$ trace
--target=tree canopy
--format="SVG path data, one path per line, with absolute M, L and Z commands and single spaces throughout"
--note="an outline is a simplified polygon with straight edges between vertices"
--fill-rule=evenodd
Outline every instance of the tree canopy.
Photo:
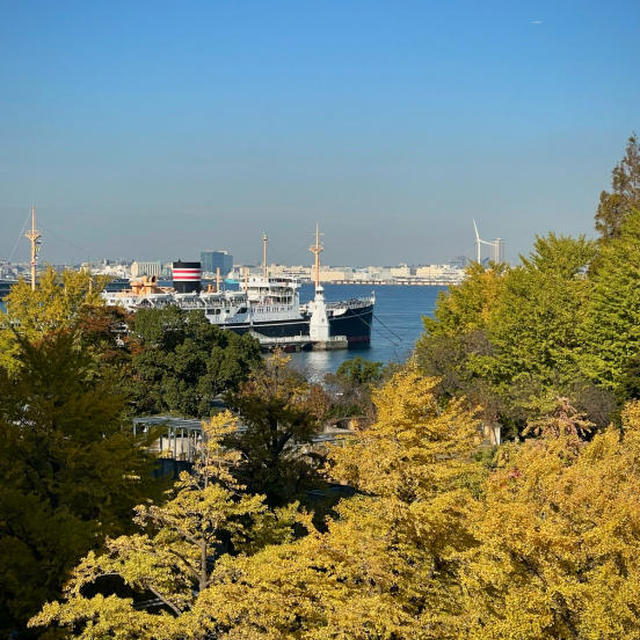
M 622 416 L 623 436 L 613 427 L 597 434 L 590 443 L 579 437 L 582 430 L 589 427 L 584 418 L 565 402 L 537 424 L 540 436 L 517 446 L 511 445 L 502 452 L 498 466 L 489 479 L 484 507 L 474 529 L 479 543 L 465 557 L 461 582 L 466 598 L 464 636 L 470 638 L 530 638 L 542 640 L 597 638 L 640 638 L 640 627 L 637 604 L 640 593 L 640 566 L 638 559 L 640 540 L 640 499 L 637 491 L 640 447 L 640 405 L 630 404 Z
M 584 322 L 580 324 L 579 335 L 582 344 L 580 363 L 585 374 L 598 385 L 613 391 L 621 403 L 630 398 L 640 397 L 639 379 L 640 367 L 640 286 L 640 210 L 634 210 L 627 215 L 616 236 L 611 238 L 600 250 L 598 270 L 592 275 L 592 291 L 588 302 L 585 306 Z
M 76 569 L 61 601 L 50 603 L 32 621 L 32 625 L 59 625 L 78 638 L 183 638 L 321 640 L 329 638 L 415 640 L 439 640 L 443 638 L 547 640 L 593 638 L 640 638 L 637 604 L 640 593 L 640 475 L 640 404 L 629 404 L 622 417 L 623 430 L 612 427 L 593 435 L 594 426 L 564 398 L 548 414 L 528 424 L 533 438 L 504 446 L 487 465 L 477 455 L 481 434 L 477 418 L 460 399 L 442 403 L 435 380 L 407 368 L 374 394 L 379 420 L 331 450 L 331 475 L 352 484 L 359 493 L 342 501 L 320 530 L 303 513 L 267 511 L 259 496 L 238 495 L 219 456 L 234 454 L 216 444 L 193 476 L 182 476 L 165 506 L 140 506 L 136 520 L 147 532 L 109 541 L 104 555 L 90 554 Z M 104 573 L 116 573 L 133 592 L 128 595 L 90 590 Z
M 383 378 L 384 372 L 384 367 L 382 362 L 378 362 L 366 360 L 359 356 L 342 362 L 336 371 L 336 376 L 344 380 L 348 383 L 360 385 L 373 384 L 380 382 Z
M 230 331 L 225 331 L 207 321 L 201 311 L 186 312 L 174 306 L 163 309 L 141 309 L 136 314 L 131 327 L 132 337 L 132 365 L 133 371 L 132 388 L 136 412 L 160 413 L 168 411 L 187 416 L 205 417 L 210 415 L 212 402 L 219 394 L 236 389 L 260 361 L 260 347 L 256 340 L 247 334 L 240 336 Z
M 442 411 L 433 393 L 435 381 L 410 372 L 397 375 L 375 398 L 382 414 L 378 423 L 332 453 L 334 476 L 351 480 L 364 494 L 344 502 L 322 532 L 315 529 L 307 517 L 298 518 L 308 534 L 297 541 L 289 535 L 269 538 L 271 544 L 240 554 L 229 553 L 205 564 L 214 568 L 201 588 L 188 592 L 189 615 L 176 610 L 153 614 L 135 609 L 130 601 L 83 596 L 81 585 L 96 579 L 95 564 L 102 562 L 90 556 L 78 567 L 66 593 L 66 601 L 47 605 L 33 624 L 56 623 L 76 629 L 80 637 L 89 638 L 96 630 L 124 638 L 178 637 L 257 638 L 323 638 L 444 637 L 438 633 L 454 624 L 459 604 L 447 596 L 458 561 L 452 555 L 469 547 L 473 540 L 466 519 L 475 509 L 474 491 L 483 476 L 481 466 L 469 458 L 478 437 L 477 421 L 455 400 Z M 174 529 L 189 527 L 193 518 L 208 506 L 202 484 L 197 501 L 191 499 L 191 480 L 188 487 L 179 483 L 176 501 L 193 506 L 180 508 L 176 521 L 171 501 L 160 513 L 171 508 L 173 526 L 165 533 L 164 516 L 154 548 L 158 550 L 149 561 L 143 560 L 149 552 L 136 550 L 132 558 L 129 538 L 109 552 L 104 569 L 115 569 L 129 583 L 145 587 L 142 577 L 152 577 L 163 565 L 181 563 L 201 537 L 191 532 L 191 542 L 181 547 L 186 532 L 175 534 Z M 171 576 L 169 585 L 187 575 L 184 568 L 158 574 L 156 592 L 163 586 L 163 576 Z M 254 511 L 264 509 L 256 498 L 244 498 Z M 217 526 L 227 526 L 218 506 L 215 511 Z M 216 485 L 215 494 L 227 491 L 224 480 Z M 233 510 L 242 509 L 243 500 L 234 503 Z M 291 511 L 286 511 L 285 522 L 291 522 Z M 199 579 L 195 571 L 190 583 Z M 211 523 L 206 531 L 216 531 Z
M 16 357 L 20 350 L 20 346 L 13 328 L 19 328 L 20 337 L 29 341 L 38 340 L 52 331 L 74 327 L 92 311 L 104 304 L 100 294 L 106 283 L 107 278 L 91 276 L 87 271 L 77 271 L 69 269 L 59 272 L 52 267 L 48 267 L 40 274 L 36 290 L 32 291 L 30 284 L 23 279 L 14 284 L 4 300 L 7 312 L 0 316 L 0 366 L 10 370 L 15 369 L 19 361 Z
M 126 420 L 125 398 L 113 386 L 96 375 L 97 364 L 89 355 L 76 348 L 77 338 L 71 330 L 58 330 L 34 344 L 17 336 L 17 373 L 0 369 L 0 584 L 0 618 L 2 628 L 7 631 L 22 625 L 45 599 L 55 596 L 66 578 L 66 573 L 88 549 L 100 545 L 103 537 L 127 530 L 130 526 L 131 507 L 151 492 L 151 462 L 141 449 Z
M 640 146 L 637 135 L 634 133 L 629 137 L 623 158 L 615 167 L 612 172 L 612 192 L 602 191 L 597 211 L 595 215 L 595 227 L 604 241 L 619 235 L 623 222 L 633 210 L 640 210 Z
M 291 358 L 277 351 L 241 385 L 238 392 L 229 396 L 228 400 L 231 407 L 237 412 L 243 428 L 229 435 L 226 441 L 229 446 L 239 451 L 241 455 L 236 473 L 242 482 L 253 492 L 265 494 L 269 504 L 279 506 L 298 498 L 303 491 L 312 487 L 317 479 L 317 471 L 322 459 L 315 453 L 311 444 L 313 438 L 320 430 L 322 417 L 328 407 L 326 397 L 321 387 L 308 383 L 303 376 L 288 366 Z
M 80 638 L 93 639 L 97 637 L 136 638 L 178 638 L 196 634 L 202 624 L 194 612 L 201 596 L 212 583 L 219 558 L 234 551 L 250 551 L 270 543 L 283 543 L 291 538 L 292 526 L 297 519 L 295 507 L 268 513 L 261 495 L 248 495 L 231 475 L 229 467 L 237 461 L 237 454 L 222 447 L 222 439 L 237 428 L 235 418 L 227 411 L 203 423 L 204 438 L 199 459 L 191 472 L 183 472 L 164 503 L 143 503 L 136 508 L 134 520 L 141 532 L 107 539 L 105 551 L 98 554 L 90 552 L 76 568 L 65 590 L 65 601 L 47 604 L 39 615 L 32 620 L 32 626 L 55 624 L 76 630 Z M 114 589 L 102 580 L 116 576 L 120 582 Z
M 503 265 L 471 265 L 466 282 L 439 298 L 434 317 L 424 319 L 425 331 L 416 345 L 416 361 L 425 373 L 441 377 L 440 389 L 447 396 L 465 395 L 483 407 L 486 421 L 498 421 L 515 432 L 523 430 L 529 416 L 546 412 L 557 395 L 570 395 L 579 406 L 598 414 L 598 421 L 606 423 L 611 407 L 605 396 L 594 399 L 598 394 L 579 367 L 579 353 L 583 343 L 582 327 L 588 318 L 588 302 L 593 286 L 585 271 L 595 254 L 595 245 L 583 237 L 571 238 L 550 233 L 545 237 L 537 237 L 529 257 L 522 257 L 518 266 L 508 268 Z

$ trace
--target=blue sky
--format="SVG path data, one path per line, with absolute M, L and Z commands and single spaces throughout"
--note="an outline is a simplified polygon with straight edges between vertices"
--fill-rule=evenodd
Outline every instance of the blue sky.
M 361 264 L 435 262 L 473 251 L 472 217 L 485 237 L 504 236 L 510 259 L 528 250 L 536 232 L 590 233 L 599 191 L 608 187 L 612 167 L 621 158 L 628 134 L 640 130 L 640 1 L 611 2 L 332 1 L 33 2 L 0 0 L 0 257 L 10 255 L 30 204 L 35 201 L 46 236 L 42 256 L 53 262 L 109 256 L 148 259 L 195 258 L 206 248 L 228 248 L 241 261 L 259 260 L 263 230 L 271 236 L 271 257 L 282 262 L 310 262 L 307 248 L 316 219 L 326 233 L 325 262 Z M 15 258 L 26 257 L 26 242 L 19 242 Z

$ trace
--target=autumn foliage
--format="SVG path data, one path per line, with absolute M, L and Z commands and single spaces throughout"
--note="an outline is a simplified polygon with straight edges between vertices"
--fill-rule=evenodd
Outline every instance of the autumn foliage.
M 516 266 L 472 264 L 465 282 L 441 297 L 410 362 L 392 374 L 354 360 L 328 385 L 367 384 L 349 392 L 348 402 L 371 418 L 316 457 L 314 438 L 332 409 L 326 392 L 291 370 L 281 353 L 261 364 L 253 346 L 213 331 L 202 317 L 169 311 L 138 316 L 137 375 L 157 407 L 209 414 L 211 395 L 227 389 L 230 409 L 203 420 L 198 461 L 162 496 L 138 495 L 145 461 L 123 430 L 123 406 L 111 374 L 125 366 L 110 338 L 112 318 L 101 312 L 90 321 L 84 313 L 93 295 L 82 278 L 64 283 L 73 295 L 61 298 L 54 274 L 33 300 L 22 285 L 10 302 L 24 319 L 25 343 L 10 325 L 2 328 L 0 479 L 0 577 L 12 621 L 32 614 L 28 632 L 45 637 L 135 640 L 640 640 L 640 249 L 637 138 L 630 139 L 624 161 L 614 169 L 611 194 L 603 193 L 597 216 L 598 242 L 552 234 L 537 238 L 531 253 Z M 323 510 L 295 499 L 315 493 L 319 479 L 343 496 Z M 55 298 L 62 328 L 51 333 L 50 318 L 39 308 L 49 295 Z M 90 465 L 82 446 L 95 450 L 97 464 Z M 75 340 L 78 317 L 85 317 L 80 340 Z M 131 518 L 122 517 L 139 497 Z M 61 576 L 69 578 L 60 597 Z
M 305 513 L 268 511 L 260 496 L 248 496 L 226 471 L 236 462 L 218 445 L 233 419 L 229 414 L 205 426 L 209 434 L 208 457 L 191 478 L 184 476 L 176 485 L 166 506 L 140 506 L 136 519 L 143 533 L 111 541 L 103 556 L 89 555 L 78 567 L 62 602 L 48 604 L 31 624 L 66 628 L 73 637 L 267 639 L 400 639 L 487 638 L 556 640 L 560 638 L 640 638 L 637 607 L 640 585 L 640 404 L 630 404 L 623 414 L 622 429 L 611 427 L 594 435 L 593 426 L 563 398 L 548 415 L 530 424 L 530 439 L 501 447 L 493 457 L 480 455 L 484 447 L 476 413 L 462 400 L 443 403 L 435 391 L 439 382 L 410 368 L 397 374 L 373 396 L 379 413 L 376 423 L 331 449 L 331 475 L 354 486 L 359 493 L 342 501 L 319 530 Z M 86 588 L 101 573 L 117 573 L 135 594 L 127 598 L 112 594 L 86 595 Z M 146 590 L 159 596 L 155 610 L 135 604 Z

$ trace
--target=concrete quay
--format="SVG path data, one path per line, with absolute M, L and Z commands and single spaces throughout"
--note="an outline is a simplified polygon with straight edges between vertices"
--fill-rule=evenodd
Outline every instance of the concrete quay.
M 324 340 L 313 341 L 309 335 L 305 335 L 282 337 L 271 337 L 265 336 L 252 330 L 249 334 L 258 340 L 263 351 L 272 351 L 276 349 L 281 349 L 286 352 L 311 351 L 324 351 L 348 349 L 348 342 L 346 336 L 334 336 Z

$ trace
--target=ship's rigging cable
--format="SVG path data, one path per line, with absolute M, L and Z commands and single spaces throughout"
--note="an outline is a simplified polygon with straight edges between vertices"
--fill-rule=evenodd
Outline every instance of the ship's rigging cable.
M 24 233 L 31 214 L 29 212 L 26 217 L 21 230 L 18 234 L 16 241 L 10 254 L 8 260 L 9 263 L 11 263 L 19 243 Z
M 307 255 L 309 250 L 307 245 L 301 245 L 292 250 L 288 252 L 282 258 L 282 252 L 280 252 L 281 258 L 285 264 L 290 264 L 295 265 L 298 260 L 300 264 L 304 264 L 305 260 L 305 256 Z
M 373 315 L 374 319 L 378 321 L 386 330 L 398 340 L 398 347 L 402 341 L 402 337 L 398 334 L 396 333 L 381 320 L 378 315 L 374 313 Z
M 401 337 L 396 334 L 384 323 L 374 314 L 373 316 L 391 335 L 396 337 L 397 341 L 388 337 L 387 335 L 381 334 L 382 338 L 388 341 L 392 346 L 395 359 L 400 363 L 403 359 L 398 350 L 401 345 Z M 358 316 L 358 319 L 366 325 L 371 332 L 372 328 L 371 323 L 367 322 L 364 318 Z
M 373 317 L 377 319 L 385 328 L 395 338 L 397 338 L 397 341 L 383 334 L 382 333 L 382 337 L 395 347 L 399 347 L 401 344 L 401 338 L 396 334 L 392 331 L 387 328 L 374 314 Z M 362 322 L 372 331 L 372 325 L 368 322 L 362 317 L 358 315 L 358 319 Z
M 47 236 L 51 236 L 54 240 L 62 244 L 66 245 L 84 253 L 89 260 L 90 253 L 89 249 L 78 245 L 61 236 L 47 228 L 41 227 Z

